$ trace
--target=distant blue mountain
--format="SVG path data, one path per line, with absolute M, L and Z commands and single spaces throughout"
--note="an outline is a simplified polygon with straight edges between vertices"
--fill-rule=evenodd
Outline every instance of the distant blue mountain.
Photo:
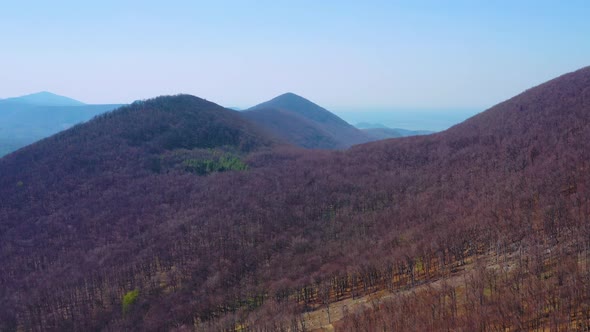
M 390 128 L 380 123 L 371 123 L 365 122 L 362 122 L 358 123 L 354 126 L 360 129 L 366 129 L 383 128 Z
M 434 133 L 434 131 L 422 130 L 410 130 L 399 128 L 391 128 L 379 123 L 374 123 L 361 122 L 354 126 L 360 129 L 366 134 L 374 140 L 378 140 L 391 138 L 413 136 L 426 135 Z
M 66 97 L 47 92 L 42 92 L 24 96 L 0 100 L 0 157 L 27 145 L 66 129 L 76 124 L 89 120 L 95 116 L 122 106 L 118 104 L 106 105 L 91 105 Z
M 19 103 L 31 105 L 46 106 L 82 106 L 86 104 L 77 100 L 70 98 L 54 94 L 49 92 L 44 91 L 27 95 L 0 100 L 0 104 L 7 103 Z

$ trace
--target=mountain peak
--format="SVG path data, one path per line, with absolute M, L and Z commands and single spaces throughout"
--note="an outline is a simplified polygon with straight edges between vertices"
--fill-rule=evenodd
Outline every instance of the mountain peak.
M 276 97 L 270 100 L 257 105 L 249 109 L 252 110 L 266 108 L 273 108 L 284 109 L 292 111 L 301 112 L 312 109 L 326 111 L 323 108 L 307 99 L 296 94 L 291 92 L 287 92 Z
M 86 104 L 79 101 L 71 98 L 59 95 L 46 91 L 42 91 L 40 92 L 34 93 L 17 97 L 9 98 L 2 100 L 5 102 L 14 102 L 18 103 L 34 105 L 51 106 L 81 106 Z
M 305 100 L 309 101 L 307 99 L 294 93 L 290 92 L 286 92 L 272 99 L 296 99 Z
M 291 143 L 308 148 L 326 148 L 331 149 L 348 147 L 355 144 L 367 142 L 368 138 L 365 134 L 329 111 L 305 98 L 291 92 L 287 92 L 270 100 L 257 105 L 243 113 L 246 117 L 264 127 L 270 128 L 271 132 Z
M 277 98 L 282 97 L 286 97 L 290 96 L 304 98 L 292 92 L 286 92 L 276 97 Z
M 276 97 L 270 100 L 257 105 L 250 108 L 249 111 L 253 110 L 274 109 L 291 112 L 302 116 L 306 118 L 321 122 L 332 121 L 338 121 L 345 125 L 345 122 L 324 108 L 313 102 L 303 97 L 291 92 L 287 92 Z

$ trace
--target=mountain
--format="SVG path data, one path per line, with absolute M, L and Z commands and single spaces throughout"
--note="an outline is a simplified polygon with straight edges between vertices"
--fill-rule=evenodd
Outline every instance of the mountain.
M 401 136 L 405 137 L 412 136 L 427 135 L 435 133 L 435 131 L 425 130 L 411 130 L 399 128 L 390 128 L 400 134 Z
M 192 96 L 162 97 L 118 109 L 0 158 L 0 302 L 0 330 L 283 330 L 295 331 L 329 329 L 348 331 L 393 330 L 446 331 L 556 329 L 567 325 L 585 329 L 589 320 L 590 226 L 587 213 L 590 206 L 590 66 L 544 83 L 440 133 L 359 144 L 343 151 L 308 150 L 283 145 L 238 113 Z
M 19 97 L 9 98 L 0 100 L 0 106 L 3 104 L 13 103 L 33 105 L 44 106 L 81 106 L 86 105 L 79 101 L 66 97 L 54 94 L 49 92 L 44 91 Z
M 361 129 L 367 136 L 371 137 L 372 140 L 379 140 L 393 138 L 404 137 L 401 133 L 394 129 L 388 128 L 369 128 L 367 129 Z
M 0 157 L 13 151 L 79 123 L 86 121 L 97 115 L 113 110 L 122 105 L 87 105 L 69 98 L 55 95 L 47 92 L 42 92 L 25 96 L 0 100 Z
M 363 131 L 366 135 L 370 137 L 372 141 L 392 138 L 413 136 L 422 135 L 428 135 L 434 133 L 433 131 L 421 130 L 410 130 L 398 128 L 390 128 L 382 124 L 374 123 L 376 124 L 362 122 L 355 125 L 355 126 Z
M 268 130 L 277 136 L 297 146 L 314 149 L 343 149 L 355 144 L 368 142 L 370 139 L 362 132 L 327 110 L 308 100 L 292 93 L 287 93 L 255 106 L 242 113 L 244 117 Z
M 398 128 L 368 128 L 366 129 L 361 129 L 367 136 L 371 138 L 371 141 L 393 138 L 402 137 L 416 136 L 423 135 L 428 135 L 434 133 L 433 131 L 419 130 L 410 130 Z
M 355 125 L 356 128 L 361 129 L 371 129 L 380 128 L 385 129 L 389 128 L 389 127 L 380 123 L 376 123 L 360 122 Z

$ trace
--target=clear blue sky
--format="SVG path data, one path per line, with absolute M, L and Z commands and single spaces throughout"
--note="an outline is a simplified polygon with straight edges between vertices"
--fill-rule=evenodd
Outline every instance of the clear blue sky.
M 279 1 L 122 1 L 27 1 L 7 0 L 0 3 L 0 98 L 46 90 L 91 103 L 126 102 L 165 94 L 190 93 L 227 106 L 249 106 L 287 91 L 298 93 L 322 105 L 340 110 L 365 108 L 486 108 L 548 79 L 590 64 L 590 1 L 561 1 L 393 1 Z

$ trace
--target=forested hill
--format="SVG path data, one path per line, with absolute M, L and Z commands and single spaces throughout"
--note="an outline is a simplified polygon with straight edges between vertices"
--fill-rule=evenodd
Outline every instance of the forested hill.
M 61 194 L 67 195 L 69 191 L 91 183 L 103 183 L 104 177 L 115 178 L 131 179 L 155 173 L 187 168 L 190 161 L 237 157 L 261 148 L 274 145 L 276 141 L 242 118 L 236 112 L 188 94 L 169 97 L 162 97 L 138 102 L 98 116 L 87 123 L 81 124 L 35 143 L 15 153 L 0 159 L 0 185 L 2 189 L 2 200 L 5 207 L 19 207 L 44 202 L 46 197 Z M 7 224 L 15 224 L 26 228 L 31 225 L 21 224 L 15 219 L 5 220 L 0 225 L 0 237 L 5 235 Z
M 508 327 L 515 330 L 556 329 L 567 326 L 584 329 L 590 326 L 589 296 L 579 293 L 589 291 L 590 269 L 590 213 L 590 66 L 530 89 L 439 134 L 391 141 L 376 142 L 353 147 L 349 154 L 357 163 L 348 167 L 379 165 L 364 172 L 380 172 L 375 191 L 385 193 L 396 192 L 388 212 L 382 214 L 384 224 L 391 223 L 411 233 L 398 232 L 407 244 L 395 244 L 393 265 L 401 269 L 409 268 L 408 273 L 400 272 L 397 278 L 414 280 L 421 273 L 426 282 L 432 279 L 431 270 L 415 267 L 429 261 L 450 269 L 438 275 L 446 277 L 452 276 L 448 271 L 465 269 L 465 263 L 472 261 L 474 270 L 460 277 L 464 285 L 443 284 L 425 289 L 410 296 L 401 296 L 361 314 L 350 315 L 340 326 L 345 330 L 361 326 L 368 330 L 386 326 L 394 330 L 501 330 Z M 458 264 L 444 264 L 448 252 L 451 259 L 459 259 Z M 465 299 L 457 300 L 457 292 L 465 294 Z M 436 305 L 437 301 L 452 301 L 447 305 Z M 437 259 L 430 260 L 430 255 L 440 255 Z M 399 235 L 391 241 L 400 241 Z
M 327 110 L 304 98 L 292 93 L 286 93 L 268 101 L 255 106 L 242 113 L 246 118 L 266 128 L 274 134 L 295 145 L 306 148 L 333 149 L 343 149 L 355 144 L 368 142 L 372 139 L 361 131 Z
M 392 303 L 375 301 L 363 312 L 339 311 L 342 320 L 333 324 L 341 330 L 374 330 L 377 326 L 395 330 L 523 330 L 546 327 L 581 326 L 589 321 L 590 239 L 590 68 L 584 68 L 529 90 L 446 131 L 435 134 L 361 144 L 344 151 L 305 150 L 277 144 L 233 112 L 191 96 L 160 98 L 123 108 L 0 159 L 0 304 L 0 329 L 31 330 L 236 330 L 307 330 L 306 311 L 324 308 L 329 314 L 330 304 L 384 291 L 400 297 Z M 459 273 L 460 283 L 445 282 Z M 467 273 L 468 264 L 477 266 Z

